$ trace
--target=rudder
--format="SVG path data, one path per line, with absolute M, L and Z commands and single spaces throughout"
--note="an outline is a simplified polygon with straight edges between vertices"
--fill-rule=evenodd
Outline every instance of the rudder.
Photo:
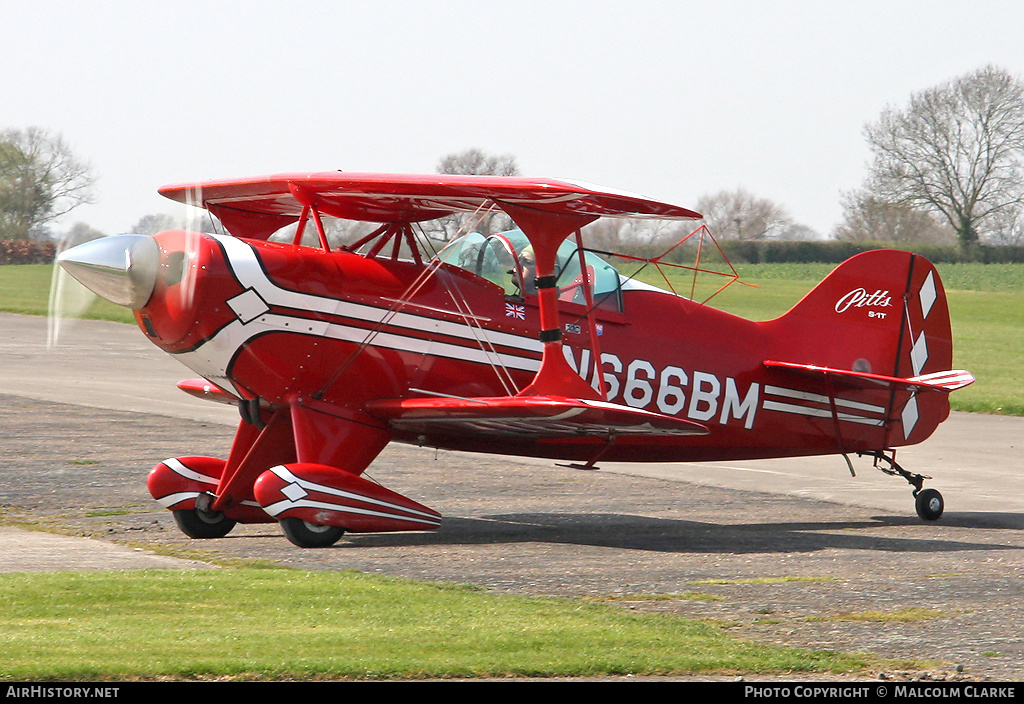
M 813 366 L 835 371 L 829 382 L 854 393 L 871 393 L 875 402 L 887 391 L 884 446 L 914 444 L 926 438 L 949 415 L 948 388 L 912 384 L 913 379 L 951 370 L 952 360 L 952 335 L 947 302 L 939 274 L 927 258 L 904 251 L 876 250 L 862 253 L 841 264 L 787 313 L 770 323 L 777 359 L 809 369 Z

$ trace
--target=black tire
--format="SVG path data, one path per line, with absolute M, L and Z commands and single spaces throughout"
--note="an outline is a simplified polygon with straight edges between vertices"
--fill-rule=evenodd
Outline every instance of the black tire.
M 940 518 L 944 509 L 944 503 L 941 495 L 936 489 L 924 489 L 916 494 L 916 510 L 920 518 L 929 521 L 933 521 Z
M 235 527 L 236 521 L 225 517 L 223 513 L 212 513 L 195 509 L 191 510 L 176 510 L 172 512 L 175 521 L 181 531 L 186 535 L 195 539 L 211 539 L 224 537 Z
M 287 517 L 280 520 L 281 527 L 288 540 L 296 546 L 304 548 L 319 548 L 330 547 L 339 541 L 345 532 L 343 528 L 312 523 L 296 518 Z

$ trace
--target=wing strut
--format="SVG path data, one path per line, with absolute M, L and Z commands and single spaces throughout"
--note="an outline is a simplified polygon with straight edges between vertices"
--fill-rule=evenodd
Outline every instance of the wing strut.
M 594 288 L 591 278 L 592 272 L 586 261 L 581 230 L 577 229 L 575 233 L 577 252 L 579 261 L 581 281 L 587 308 L 586 314 L 592 350 L 593 377 L 597 384 L 596 388 L 601 398 L 607 401 L 607 394 L 601 370 L 601 352 L 597 327 L 596 315 L 595 311 L 596 307 L 593 294 Z
M 498 205 L 520 226 L 533 247 L 536 259 L 536 280 L 541 328 L 539 339 L 543 345 L 541 366 L 530 385 L 520 392 L 518 396 L 543 396 L 550 395 L 600 401 L 602 397 L 571 368 L 562 352 L 562 329 L 559 317 L 556 263 L 556 254 L 559 246 L 570 234 L 596 219 L 597 215 L 544 211 L 501 201 Z

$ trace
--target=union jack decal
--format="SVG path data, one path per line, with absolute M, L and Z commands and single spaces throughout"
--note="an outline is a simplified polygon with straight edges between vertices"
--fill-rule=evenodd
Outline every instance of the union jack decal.
M 511 303 L 505 303 L 505 311 L 506 317 L 514 318 L 521 320 L 525 320 L 526 316 L 525 311 L 525 306 Z

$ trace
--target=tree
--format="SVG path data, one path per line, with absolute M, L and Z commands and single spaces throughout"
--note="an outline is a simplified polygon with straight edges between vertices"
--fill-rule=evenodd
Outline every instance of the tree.
M 153 235 L 166 230 L 174 229 L 179 226 L 177 220 L 171 215 L 164 213 L 148 214 L 140 218 L 128 231 L 134 234 Z
M 452 175 L 488 175 L 508 177 L 519 175 L 519 168 L 513 155 L 489 155 L 476 148 L 457 153 L 449 154 L 440 160 L 437 167 L 437 173 Z M 476 230 L 486 234 L 509 229 L 513 226 L 510 218 L 503 211 L 485 213 L 453 215 L 442 218 L 437 222 L 441 232 L 430 233 L 440 239 L 449 240 L 466 232 Z
M 515 158 L 511 155 L 489 155 L 476 148 L 457 153 L 449 154 L 441 159 L 436 170 L 439 174 L 459 175 L 476 175 L 519 176 L 519 171 Z
M 1024 245 L 1024 209 L 1020 208 L 1003 210 L 993 216 L 987 226 L 987 240 L 991 243 L 997 245 L 1010 245 L 1019 246 Z
M 795 224 L 784 209 L 770 200 L 756 197 L 741 188 L 734 191 L 725 191 L 703 196 L 697 201 L 695 209 L 703 215 L 705 224 L 716 239 L 762 240 L 767 239 L 808 239 L 808 228 Z
M 94 179 L 89 166 L 77 158 L 61 136 L 36 127 L 31 127 L 23 131 L 11 130 L 0 132 L 0 238 L 25 238 L 40 230 L 47 224 L 63 216 L 81 204 L 92 202 Z
M 843 195 L 844 221 L 834 231 L 833 236 L 836 240 L 863 242 L 884 242 L 902 244 L 921 242 L 944 244 L 954 241 L 955 234 L 950 227 L 928 212 L 905 205 L 887 202 L 863 190 Z
M 77 222 L 68 230 L 63 239 L 63 247 L 68 248 L 85 242 L 90 241 L 104 237 L 104 233 L 82 222 Z
M 208 211 L 198 211 L 191 209 L 189 213 L 179 217 L 166 213 L 148 214 L 142 217 L 132 225 L 128 232 L 133 234 L 154 235 L 167 230 L 182 229 L 197 232 L 213 233 L 218 231 L 216 224 Z
M 634 218 L 601 218 L 585 226 L 585 241 L 588 247 L 599 250 L 611 250 L 624 249 L 634 253 L 650 252 L 661 248 L 658 254 L 666 250 L 697 228 L 694 223 L 687 221 L 682 222 L 669 220 Z
M 1024 203 L 1024 86 L 1019 79 L 996 67 L 990 66 L 913 95 L 906 109 L 887 108 L 876 123 L 866 126 L 866 136 L 874 158 L 867 189 L 878 200 L 929 211 L 944 218 L 954 229 L 961 247 L 968 248 L 978 243 L 980 235 L 995 217 Z

